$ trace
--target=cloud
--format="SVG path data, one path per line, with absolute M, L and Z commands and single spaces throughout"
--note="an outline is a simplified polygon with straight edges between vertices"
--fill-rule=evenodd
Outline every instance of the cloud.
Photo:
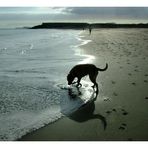
M 26 23 L 26 25 L 31 26 L 29 25 L 39 24 L 43 22 L 65 21 L 68 22 L 90 22 L 88 23 L 99 22 L 103 23 L 107 22 L 124 23 L 148 23 L 148 7 L 0 7 L 0 18 L 1 22 L 0 27 L 3 23 L 3 26 L 7 25 L 8 26 L 12 24 L 19 26 L 19 25 L 23 26 L 23 23 Z
M 0 14 L 63 14 L 67 11 L 64 10 L 67 8 L 61 7 L 0 7 Z
M 73 15 L 80 16 L 82 17 L 83 16 L 89 17 L 92 16 L 100 18 L 102 17 L 103 19 L 104 17 L 108 18 L 112 17 L 117 18 L 143 18 L 148 19 L 148 7 L 70 7 L 72 8 L 67 8 L 67 13 L 69 13 Z

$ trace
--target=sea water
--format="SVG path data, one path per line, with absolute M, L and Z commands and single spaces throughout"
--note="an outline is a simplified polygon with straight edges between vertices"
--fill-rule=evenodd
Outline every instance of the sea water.
M 67 114 L 71 112 L 74 108 L 79 106 L 82 104 L 82 100 L 72 102 L 72 106 L 70 103 L 71 102 L 67 93 L 67 82 L 66 77 L 70 69 L 75 65 L 85 60 L 87 55 L 81 57 L 78 53 L 79 49 L 79 45 L 84 44 L 84 41 L 79 39 L 80 31 L 76 30 L 69 30 L 39 29 L 35 30 L 27 29 L 0 29 L 0 140 L 16 140 L 26 134 L 42 127 L 48 124 L 56 121 L 64 116 L 63 111 Z

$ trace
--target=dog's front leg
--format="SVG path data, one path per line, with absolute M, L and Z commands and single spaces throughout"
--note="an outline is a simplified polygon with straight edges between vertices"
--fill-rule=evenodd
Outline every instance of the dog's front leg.
M 77 86 L 78 88 L 79 86 L 82 87 L 82 84 L 80 82 L 81 79 L 79 77 L 77 83 L 78 83 Z
M 75 86 L 77 87 L 82 87 L 82 84 L 80 83 Z
M 72 84 L 78 83 L 76 82 L 72 82 Z
M 99 92 L 98 85 L 96 82 L 92 87 L 95 91 L 95 85 L 96 87 L 96 93 L 98 93 Z

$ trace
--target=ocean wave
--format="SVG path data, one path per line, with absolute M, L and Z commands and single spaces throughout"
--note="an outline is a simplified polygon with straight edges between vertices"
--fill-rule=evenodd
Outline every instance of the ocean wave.
M 69 89 L 66 83 L 66 76 L 70 68 L 86 57 L 83 58 L 79 55 L 74 54 L 77 48 L 78 48 L 77 44 L 81 44 L 82 41 L 75 38 L 79 35 L 79 31 L 75 31 L 49 30 L 27 31 L 29 30 L 5 30 L 8 34 L 5 38 L 1 38 L 0 43 L 2 43 L 4 47 L 8 47 L 6 51 L 5 55 L 0 54 L 0 115 L 0 140 L 16 140 L 20 138 L 24 135 L 35 130 L 40 128 L 48 124 L 56 121 L 60 118 L 71 113 L 78 108 L 87 101 L 87 99 L 91 98 L 92 92 L 90 85 L 83 82 L 85 87 L 88 89 L 81 88 L 82 94 L 87 94 L 81 96 L 77 94 L 77 90 L 72 89 L 72 95 L 69 95 Z M 20 55 L 20 51 L 22 51 L 22 47 L 26 49 L 29 49 L 27 54 Z M 15 39 L 10 42 L 6 42 L 9 37 L 9 34 Z M 42 40 L 49 40 L 49 42 L 39 42 Z M 72 50 L 72 47 L 76 47 L 74 49 L 75 51 Z M 87 92 L 88 93 L 83 93 L 83 91 Z M 56 38 L 56 44 L 55 41 L 55 36 Z M 56 36 L 60 36 L 59 38 Z M 27 45 L 24 47 L 22 46 Z

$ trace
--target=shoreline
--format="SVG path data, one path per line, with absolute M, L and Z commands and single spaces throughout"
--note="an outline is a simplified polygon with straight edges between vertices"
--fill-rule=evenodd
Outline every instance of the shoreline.
M 92 64 L 95 58 L 95 56 L 84 53 L 83 54 L 81 53 L 82 49 L 81 47 L 82 47 L 90 43 L 92 41 L 88 39 L 82 39 L 82 36 L 80 36 L 84 33 L 82 32 L 88 32 L 86 31 L 80 31 L 80 32 L 76 38 L 78 40 L 82 42 L 78 45 L 74 46 L 75 50 L 75 55 L 81 57 L 83 57 L 83 60 L 78 63 L 79 64 L 89 63 L 90 61 Z M 41 135 L 40 131 L 41 133 L 43 129 L 44 131 L 44 127 L 46 130 L 46 126 L 48 129 L 48 126 L 54 126 L 54 124 L 59 124 L 56 122 L 70 122 L 67 120 L 69 120 L 67 116 L 62 116 L 62 117 L 54 122 L 48 124 L 34 131 L 30 132 L 18 139 L 15 141 L 27 141 L 25 140 L 29 141 L 27 140 L 32 141 L 33 139 L 33 141 L 35 140 L 36 142 L 36 137 L 35 139 L 33 138 L 34 139 L 30 138 L 32 139 L 28 138 L 30 139 L 27 138 L 31 136 L 32 138 L 32 135 L 36 134 L 36 132 L 39 132 Z M 39 141 L 41 140 L 46 141 L 46 140 L 45 136 L 42 140 L 41 136 L 37 141 L 39 140 Z M 51 136 L 51 140 L 56 141 L 58 140 L 56 139 L 52 139 L 52 138 Z M 50 135 L 48 135 L 49 140 Z M 77 138 L 74 140 L 78 140 Z M 65 139 L 61 139 L 59 140 L 63 140 Z M 68 140 L 67 138 L 66 141 Z M 72 139 L 73 141 L 73 138 Z
M 148 95 L 147 91 L 148 79 L 148 70 L 147 65 L 148 59 L 146 58 L 148 55 L 147 49 L 148 45 L 147 43 L 148 35 L 147 36 L 148 29 L 132 29 L 127 30 L 121 29 L 116 30 L 112 29 L 107 30 L 105 29 L 94 29 L 89 37 L 87 31 L 83 32 L 84 39 L 93 40 L 87 44 L 81 46 L 81 51 L 87 55 L 93 55 L 97 58 L 92 62 L 98 67 L 104 67 L 105 63 L 109 63 L 109 68 L 104 72 L 100 72 L 97 78 L 97 82 L 99 83 L 99 94 L 96 101 L 86 105 L 86 107 L 74 113 L 74 116 L 79 118 L 79 120 L 74 120 L 76 119 L 67 116 L 62 118 L 56 122 L 48 125 L 40 129 L 22 137 L 19 141 L 88 141 L 144 141 L 148 140 L 147 126 L 148 120 L 146 117 L 147 115 L 147 101 Z M 106 120 L 106 129 L 103 128 L 103 120 Z M 96 115 L 97 118 L 93 118 L 89 115 Z M 81 120 L 83 117 L 85 120 Z
M 87 39 L 83 39 L 82 40 L 81 35 L 83 32 L 84 31 L 81 31 L 77 34 L 79 35 L 75 38 L 79 41 L 81 41 L 81 43 L 77 45 L 74 46 L 74 51 L 76 56 L 82 57 L 83 59 L 79 62 L 77 63 L 80 64 L 89 63 L 90 60 L 91 62 L 96 58 L 92 55 L 86 54 L 83 53 L 82 55 L 81 50 L 81 46 L 82 46 L 86 45 L 90 42 L 92 41 Z M 15 141 L 23 141 L 24 138 L 29 136 L 33 134 L 34 133 L 36 133 L 36 131 L 41 131 L 39 130 L 43 131 L 41 130 L 47 127 L 45 126 L 49 126 L 56 123 L 57 122 L 59 122 L 61 120 L 67 120 L 65 119 L 69 117 L 63 116 L 57 120 L 53 122 L 49 123 L 46 125 L 34 131 L 32 131 L 28 133 L 25 135 L 24 135 L 20 138 Z
M 95 56 L 88 54 L 87 55 L 84 51 L 82 54 L 82 47 L 86 45 L 87 47 L 87 43 L 88 44 L 93 41 L 89 39 L 84 38 L 86 39 L 83 39 L 84 35 L 83 37 L 82 35 L 84 31 L 82 31 L 78 34 L 80 35 L 76 38 L 80 41 L 81 41 L 81 44 L 74 47 L 76 47 L 76 54 L 74 55 L 80 56 L 85 58 L 77 64 L 80 64 L 93 63 L 94 59 L 95 61 Z
M 24 44 L 26 45 L 24 49 L 20 48 L 21 44 L 14 47 L 18 47 L 19 51 L 15 59 L 19 62 L 15 63 L 12 58 L 12 62 L 14 62 L 14 67 L 9 64 L 7 67 L 8 71 L 3 73 L 5 70 L 5 65 L 1 72 L 1 83 L 3 84 L 1 87 L 1 95 L 2 93 L 1 101 L 3 101 L 3 96 L 4 96 L 10 93 L 8 96 L 8 100 L 10 99 L 10 103 L 0 111 L 5 113 L 5 108 L 10 114 L 9 113 L 1 117 L 2 123 L 5 123 L 5 121 L 9 121 L 7 125 L 3 124 L 1 126 L 1 132 L 0 139 L 5 141 L 8 140 L 16 140 L 30 132 L 34 131 L 60 118 L 64 110 L 71 111 L 74 107 L 78 108 L 79 104 L 72 104 L 68 98 L 67 85 L 66 77 L 69 70 L 72 66 L 76 64 L 84 58 L 76 56 L 73 47 L 81 43 L 74 37 L 78 36 L 79 31 L 73 31 L 75 30 L 67 31 L 62 31 L 56 30 L 48 31 L 49 35 L 45 36 L 44 33 L 47 31 L 43 30 L 39 31 L 35 30 L 31 32 L 31 34 L 35 33 L 35 35 L 38 34 L 37 38 L 33 37 L 33 41 L 29 40 L 30 32 L 22 30 L 16 30 L 7 32 L 14 34 L 17 41 L 17 36 L 15 36 L 14 31 L 18 32 L 21 36 L 21 32 L 26 33 L 27 37 Z M 6 59 L 8 54 L 7 53 L 11 52 L 8 46 L 8 50 L 4 50 L 4 55 L 7 56 L 2 58 Z M 51 43 L 41 42 L 39 38 L 47 40 L 54 41 Z M 11 106 L 9 107 L 11 103 L 12 107 L 16 107 L 16 112 L 11 111 Z M 36 45 L 37 50 L 32 49 L 32 43 Z M 24 62 L 20 60 L 19 56 L 24 57 Z M 40 48 L 37 47 L 42 45 L 43 50 L 42 54 Z M 47 48 L 51 46 L 51 50 L 54 54 Z M 58 35 L 63 38 L 63 41 L 58 37 Z M 49 65 L 50 63 L 53 60 L 53 64 Z M 24 38 L 20 38 L 19 42 L 20 40 L 24 40 Z M 42 57 L 47 60 L 43 61 Z M 22 55 L 22 51 L 24 51 L 24 55 Z M 52 49 L 52 44 L 55 49 Z M 7 101 L 4 100 L 4 105 Z M 39 69 L 41 65 L 42 69 Z M 10 98 L 16 98 L 15 100 Z M 16 105 L 18 102 L 18 107 Z M 59 52 L 60 49 L 61 55 Z M 14 50 L 18 48 L 14 48 Z M 29 65 L 26 64 L 29 63 Z M 15 92 L 18 91 L 18 93 Z M 21 110 L 21 112 L 18 111 Z M 8 117 L 11 116 L 11 118 Z

